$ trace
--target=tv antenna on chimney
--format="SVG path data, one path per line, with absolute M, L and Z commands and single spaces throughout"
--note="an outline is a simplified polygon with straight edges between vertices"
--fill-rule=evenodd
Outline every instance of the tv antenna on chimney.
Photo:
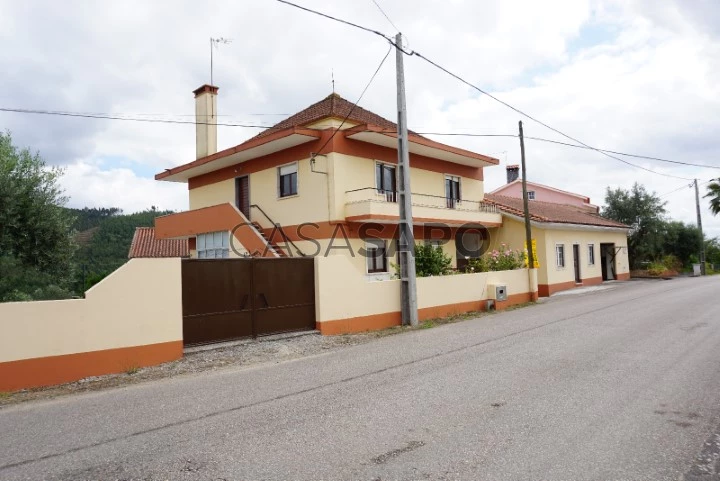
M 233 40 L 221 37 L 217 38 L 212 38 L 211 36 L 210 41 L 210 85 L 214 85 L 213 82 L 213 50 L 220 44 L 229 44 Z

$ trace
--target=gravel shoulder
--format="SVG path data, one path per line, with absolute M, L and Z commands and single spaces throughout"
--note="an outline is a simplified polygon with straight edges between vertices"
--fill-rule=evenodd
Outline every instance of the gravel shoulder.
M 395 327 L 379 331 L 333 336 L 323 336 L 315 332 L 300 335 L 260 338 L 197 348 L 186 349 L 184 357 L 180 360 L 149 367 L 133 369 L 123 373 L 91 377 L 74 382 L 55 386 L 27 389 L 9 393 L 0 392 L 0 410 L 4 407 L 30 401 L 51 399 L 58 397 L 120 387 L 183 375 L 199 373 L 232 367 L 249 366 L 265 363 L 277 363 L 341 349 L 351 346 L 367 343 L 382 337 L 399 334 L 418 329 L 426 329 L 441 325 L 491 315 L 495 312 L 475 312 L 446 318 L 425 321 L 415 328 L 405 327 Z M 510 308 L 515 309 L 531 305 L 523 304 Z

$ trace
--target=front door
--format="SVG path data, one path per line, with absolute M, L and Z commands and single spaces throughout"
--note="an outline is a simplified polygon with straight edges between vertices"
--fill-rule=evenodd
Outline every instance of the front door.
M 579 245 L 574 243 L 573 248 L 573 259 L 574 265 L 575 283 L 581 283 L 580 266 L 580 260 Z
M 235 179 L 235 187 L 236 205 L 239 210 L 243 213 L 248 220 L 250 219 L 250 208 L 249 189 L 249 185 L 248 176 L 244 176 Z

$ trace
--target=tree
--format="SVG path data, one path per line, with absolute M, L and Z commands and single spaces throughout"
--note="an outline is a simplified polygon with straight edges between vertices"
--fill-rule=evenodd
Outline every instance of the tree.
M 697 257 L 701 240 L 701 233 L 697 226 L 677 221 L 669 221 L 664 223 L 662 233 L 662 252 L 667 255 L 673 255 L 679 259 L 683 265 L 689 267 L 692 255 Z
M 628 238 L 628 254 L 631 266 L 634 270 L 640 268 L 644 262 L 659 258 L 663 252 L 663 243 L 664 217 L 666 213 L 665 205 L 655 193 L 650 193 L 641 185 L 636 182 L 630 190 L 619 188 L 615 189 L 607 188 L 605 202 L 601 215 L 605 217 L 632 226 Z
M 13 298 L 46 297 L 40 287 L 54 285 L 52 298 L 63 297 L 60 293 L 72 275 L 72 258 L 74 247 L 71 236 L 73 218 L 63 206 L 67 199 L 58 183 L 63 171 L 56 167 L 49 167 L 37 153 L 33 154 L 27 149 L 19 149 L 13 145 L 11 135 L 0 133 L 0 259 L 0 278 L 5 280 L 0 285 L 0 300 L 7 298 L 12 287 Z
M 710 209 L 714 216 L 720 214 L 720 178 L 715 181 L 710 183 L 707 188 L 707 192 L 704 198 L 710 198 Z

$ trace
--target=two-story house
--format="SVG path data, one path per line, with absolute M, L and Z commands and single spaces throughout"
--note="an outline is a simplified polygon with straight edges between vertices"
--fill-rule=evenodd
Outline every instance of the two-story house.
M 217 87 L 205 85 L 195 91 L 197 123 L 197 160 L 167 170 L 157 175 L 156 180 L 186 183 L 189 191 L 189 211 L 157 218 L 155 232 L 157 239 L 188 238 L 192 258 L 204 258 L 241 256 L 348 255 L 359 269 L 371 276 L 386 277 L 394 273 L 395 244 L 399 214 L 396 184 L 397 172 L 397 125 L 333 94 L 236 146 L 217 152 Z M 414 232 L 416 242 L 438 242 L 452 258 L 455 266 L 466 261 L 468 249 L 483 242 L 481 230 L 501 227 L 502 216 L 496 204 L 484 202 L 483 168 L 498 164 L 497 159 L 440 143 L 410 132 L 409 143 Z M 465 248 L 459 248 L 455 240 L 462 235 Z

